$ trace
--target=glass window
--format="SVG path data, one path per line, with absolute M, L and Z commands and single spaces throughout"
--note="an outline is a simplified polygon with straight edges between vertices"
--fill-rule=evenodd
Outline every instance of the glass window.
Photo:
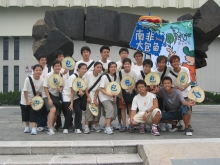
M 19 91 L 19 66 L 14 66 L 14 91 Z
M 14 60 L 19 60 L 19 37 L 14 37 Z
M 3 66 L 3 93 L 8 92 L 8 66 Z
M 9 38 L 8 37 L 4 37 L 3 40 L 3 60 L 8 60 L 8 51 L 9 47 L 8 49 L 9 43 Z

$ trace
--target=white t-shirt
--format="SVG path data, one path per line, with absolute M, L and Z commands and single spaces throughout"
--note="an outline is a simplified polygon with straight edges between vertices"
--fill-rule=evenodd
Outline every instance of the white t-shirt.
M 75 66 L 74 73 L 78 73 L 77 68 L 78 70 L 78 66 L 80 63 L 84 63 L 88 66 L 87 67 L 89 67 L 89 65 L 94 61 L 90 59 L 88 62 L 86 62 L 82 60 L 78 61 Z M 94 69 L 94 65 L 93 65 L 88 69 L 90 70 L 86 70 L 88 71 L 86 72 L 91 71 Z
M 106 89 L 107 85 L 110 83 L 106 75 L 103 75 L 100 81 L 100 83 L 99 88 L 103 88 Z M 101 102 L 108 100 L 113 101 L 113 98 L 111 98 L 108 96 L 104 94 L 100 91 L 99 92 L 99 98 Z M 111 80 L 111 82 L 114 81 L 114 76 L 112 76 L 109 74 L 108 74 Z M 117 74 L 116 82 L 120 84 L 119 81 L 118 75 Z
M 116 61 L 117 66 L 117 70 L 118 72 L 119 68 L 122 68 L 122 63 L 123 62 L 119 61 L 117 63 Z M 131 64 L 131 69 L 134 69 L 134 65 L 135 66 L 133 62 Z
M 167 65 L 167 69 L 165 74 L 164 75 L 164 76 L 168 76 L 170 72 L 171 69 L 172 71 L 172 67 Z M 163 71 L 161 72 L 157 70 L 157 67 L 154 72 L 155 72 L 161 77 L 163 73 Z
M 66 84 L 65 85 L 62 93 L 63 97 L 63 101 L 66 102 L 70 102 L 71 100 L 71 90 L 73 82 L 77 77 L 76 78 L 75 74 L 72 74 L 68 79 Z M 74 91 L 74 100 L 78 99 L 80 97 L 76 94 L 78 93 Z
M 140 73 L 141 70 L 143 70 L 143 65 L 139 66 L 138 65 L 134 65 L 134 69 L 136 73 L 136 74 Z
M 181 69 L 179 73 L 178 73 L 173 70 L 173 67 L 171 70 L 174 74 L 178 76 L 181 72 L 186 72 L 189 78 L 188 83 L 190 83 L 191 82 L 189 70 L 188 68 L 181 66 L 180 65 Z M 182 91 L 183 98 L 184 97 L 188 97 L 188 93 L 191 88 L 190 84 L 186 89 Z M 177 83 L 177 78 L 170 73 L 167 75 L 170 76 L 172 78 L 173 84 L 173 85 L 178 86 L 179 86 Z
M 25 80 L 23 90 L 22 89 L 20 104 L 25 105 L 26 105 L 26 101 L 24 95 L 24 91 L 27 91 L 28 97 L 28 101 L 31 101 L 32 100 L 34 96 L 31 85 L 29 78 L 27 77 Z M 44 91 L 43 90 L 43 85 L 44 81 L 41 77 L 39 80 L 35 80 L 33 77 L 33 75 L 29 76 L 31 77 L 35 88 L 36 93 Z
M 87 85 L 88 90 L 91 88 L 101 75 L 100 73 L 96 78 L 93 74 L 93 72 L 89 72 L 89 74 L 88 72 L 84 78 L 84 80 Z M 96 90 L 98 90 L 99 86 L 101 80 L 100 80 L 97 85 L 93 88 L 89 94 L 92 100 L 92 103 L 95 95 Z
M 48 73 L 44 80 L 44 82 L 43 86 L 48 88 L 48 91 L 54 96 L 59 96 L 59 92 L 58 88 L 52 88 L 50 87 L 48 81 L 49 83 L 49 79 L 50 77 L 53 73 L 54 72 L 49 72 L 51 73 Z M 47 97 L 45 93 L 42 93 L 42 97 L 44 98 Z
M 140 71 L 137 75 L 137 81 L 140 80 L 144 80 L 142 75 Z M 152 70 L 151 68 L 151 72 L 154 72 L 153 68 Z M 144 74 L 145 76 L 147 75 L 145 74 Z
M 132 104 L 131 110 L 137 110 L 138 107 L 139 111 L 138 114 L 143 114 L 147 111 L 146 110 L 150 109 L 153 105 L 153 99 L 157 98 L 156 97 L 156 95 L 149 92 L 148 91 L 146 96 L 142 96 L 139 94 L 134 97 Z
M 101 62 L 103 66 L 104 70 L 108 69 L 108 64 L 112 61 L 109 60 L 108 59 L 106 63 L 103 63 L 100 59 L 99 62 Z M 103 72 L 102 70 L 101 74 Z

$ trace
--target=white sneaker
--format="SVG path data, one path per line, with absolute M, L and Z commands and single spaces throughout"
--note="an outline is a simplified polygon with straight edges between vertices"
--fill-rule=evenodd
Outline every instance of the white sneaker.
M 29 133 L 30 132 L 30 128 L 26 126 L 24 130 L 24 133 Z
M 37 131 L 39 132 L 44 131 L 44 127 L 37 127 Z
M 159 127 L 161 132 L 165 132 L 166 130 L 165 123 L 159 123 Z
M 106 127 L 104 132 L 109 135 L 113 134 L 113 132 L 111 128 L 112 127 Z
M 122 128 L 122 124 L 120 123 L 118 123 L 118 127 L 117 125 L 116 130 L 120 130 Z
M 84 133 L 86 134 L 90 134 L 90 131 L 88 126 L 84 128 Z
M 36 128 L 32 128 L 31 135 L 37 135 L 37 131 Z
M 95 132 L 101 132 L 101 129 L 99 123 L 97 123 L 93 129 Z
M 68 129 L 64 129 L 63 132 L 64 134 L 68 134 Z
M 75 129 L 75 133 L 80 134 L 82 133 L 80 129 Z
M 185 135 L 190 136 L 192 136 L 192 132 L 187 128 L 185 130 Z
M 54 128 L 54 127 L 52 128 L 53 132 L 56 132 L 58 130 Z
M 48 129 L 47 134 L 50 135 L 54 135 L 56 133 L 52 130 L 54 129 Z

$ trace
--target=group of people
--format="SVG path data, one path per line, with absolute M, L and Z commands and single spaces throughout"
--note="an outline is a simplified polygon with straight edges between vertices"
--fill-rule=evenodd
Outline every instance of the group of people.
M 83 133 L 88 134 L 91 132 L 101 132 L 101 128 L 99 122 L 103 115 L 105 119 L 104 132 L 109 135 L 114 133 L 114 129 L 111 124 L 113 120 L 118 120 L 118 126 L 115 128 L 122 132 L 128 131 L 134 133 L 135 128 L 139 129 L 139 133 L 145 133 L 147 124 L 151 127 L 151 135 L 159 136 L 161 131 L 166 131 L 167 123 L 170 124 L 169 132 L 180 131 L 185 131 L 185 135 L 191 136 L 193 130 L 191 124 L 192 107 L 196 103 L 187 98 L 187 94 L 191 87 L 189 83 L 184 86 L 178 86 L 176 80 L 179 73 L 186 72 L 189 76 L 189 70 L 181 65 L 179 56 L 173 55 L 169 60 L 171 66 L 167 65 L 168 61 L 167 57 L 162 55 L 157 57 L 157 66 L 156 70 L 152 70 L 153 62 L 149 59 L 143 60 L 143 53 L 138 51 L 134 53 L 135 65 L 129 57 L 129 52 L 127 48 L 121 48 L 119 51 L 120 61 L 114 62 L 109 60 L 110 50 L 109 46 L 102 46 L 100 49 L 101 60 L 95 62 L 90 57 L 91 51 L 88 46 L 81 47 L 82 60 L 76 62 L 74 73 L 70 74 L 69 70 L 63 68 L 61 63 L 64 58 L 63 52 L 59 50 L 54 52 L 54 60 L 51 68 L 47 68 L 47 57 L 43 55 L 38 57 L 39 64 L 34 65 L 32 74 L 25 79 L 24 86 L 22 91 L 20 104 L 22 116 L 22 120 L 25 124 L 24 132 L 27 133 L 31 132 L 32 135 L 36 135 L 40 131 L 47 129 L 47 134 L 52 135 L 62 127 L 61 111 L 65 118 L 63 126 L 63 133 L 66 134 L 69 132 L 69 128 L 74 125 L 74 131 L 78 134 Z M 127 90 L 122 89 L 119 95 L 115 95 L 106 91 L 106 87 L 110 82 L 115 81 L 119 84 L 124 76 L 130 76 L 134 79 L 135 85 Z M 146 75 L 151 72 L 156 72 L 160 77 L 162 82 L 158 85 L 148 86 L 144 80 Z M 41 110 L 36 111 L 31 108 L 30 103 L 34 96 L 41 96 L 44 101 L 44 105 Z M 77 77 L 82 78 L 88 87 L 83 91 L 74 91 L 72 87 L 74 81 Z M 63 80 L 63 85 L 56 88 L 50 86 L 49 79 L 54 74 L 60 75 Z M 99 113 L 95 117 L 91 112 L 88 105 L 93 102 L 98 108 Z M 85 123 L 82 125 L 82 105 L 86 105 L 85 112 Z M 30 122 L 33 128 L 30 129 Z M 75 114 L 73 119 L 73 113 Z

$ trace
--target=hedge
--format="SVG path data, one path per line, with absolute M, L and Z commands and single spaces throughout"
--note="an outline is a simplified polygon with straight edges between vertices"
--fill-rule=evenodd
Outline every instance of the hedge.
M 20 91 L 11 91 L 7 93 L 4 93 L 0 92 L 0 105 L 19 105 L 20 101 L 20 95 L 21 95 Z M 206 96 L 204 101 L 203 102 L 198 104 L 198 105 L 211 104 L 209 105 L 214 104 L 220 104 L 220 94 L 216 94 L 209 92 L 205 92 L 205 96 Z
M 11 92 L 4 93 L 0 92 L 0 105 L 19 105 L 20 101 L 21 92 L 19 91 L 9 91 Z

